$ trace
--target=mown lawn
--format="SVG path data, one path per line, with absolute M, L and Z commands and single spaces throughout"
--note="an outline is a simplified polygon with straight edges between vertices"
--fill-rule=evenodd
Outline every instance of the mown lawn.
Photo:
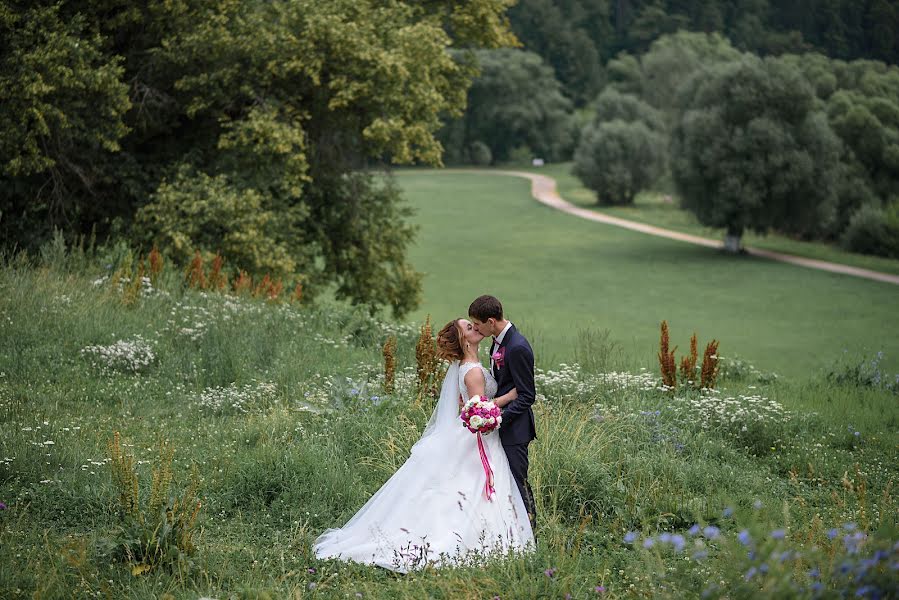
M 634 362 L 652 368 L 662 319 L 670 322 L 673 344 L 685 349 L 694 330 L 702 342 L 718 338 L 722 356 L 743 356 L 765 370 L 791 377 L 808 377 L 847 355 L 873 357 L 880 350 L 885 356 L 882 366 L 889 371 L 899 371 L 899 286 L 811 270 L 750 257 L 731 257 L 712 250 L 577 219 L 538 204 L 530 197 L 528 181 L 506 176 L 409 170 L 400 172 L 397 178 L 416 213 L 414 220 L 421 228 L 410 257 L 414 266 L 425 273 L 424 300 L 414 319 L 430 314 L 438 324 L 465 313 L 471 300 L 481 293 L 491 293 L 503 300 L 509 317 L 527 331 L 540 363 L 551 365 L 575 359 L 579 330 L 607 330 Z

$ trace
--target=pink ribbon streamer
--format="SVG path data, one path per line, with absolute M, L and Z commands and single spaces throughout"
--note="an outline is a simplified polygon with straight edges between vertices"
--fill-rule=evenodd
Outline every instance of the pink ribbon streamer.
M 486 477 L 485 488 L 485 494 L 488 501 L 492 501 L 492 497 L 495 493 L 495 489 L 493 485 L 493 472 L 491 467 L 483 445 L 481 433 L 478 431 L 477 436 L 478 447 L 480 456 Z

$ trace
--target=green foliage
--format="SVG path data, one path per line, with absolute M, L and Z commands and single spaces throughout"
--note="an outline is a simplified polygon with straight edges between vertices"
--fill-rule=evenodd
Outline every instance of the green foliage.
M 489 147 L 481 141 L 473 141 L 469 148 L 469 162 L 474 165 L 479 166 L 489 166 L 492 162 L 492 153 Z
M 839 139 L 830 128 L 825 115 L 816 111 L 812 89 L 798 70 L 777 60 L 746 56 L 739 61 L 723 64 L 693 78 L 684 92 L 686 111 L 674 133 L 672 153 L 674 179 L 683 197 L 683 206 L 695 212 L 702 224 L 726 228 L 729 234 L 739 236 L 747 229 L 763 232 L 772 228 L 809 237 L 821 231 L 822 224 L 831 219 L 837 200 L 836 189 L 841 168 Z
M 492 162 L 508 161 L 512 150 L 523 145 L 528 146 L 536 155 L 551 161 L 560 160 L 571 151 L 572 139 L 571 102 L 563 95 L 560 83 L 556 79 L 551 68 L 536 54 L 512 49 L 475 51 L 474 57 L 480 68 L 480 75 L 473 83 L 468 94 L 468 107 L 462 119 L 448 122 L 442 135 L 448 158 L 465 156 L 465 152 L 459 149 L 470 148 L 476 142 L 485 143 L 490 150 Z M 482 157 L 471 155 L 470 159 Z
M 649 129 L 660 133 L 665 131 L 665 124 L 661 113 L 635 95 L 620 92 L 614 87 L 607 87 L 597 98 L 595 102 L 595 122 L 604 122 L 618 120 L 629 122 L 643 122 Z
M 405 242 L 385 249 L 358 246 L 406 237 L 410 230 L 399 220 L 352 216 L 330 197 L 341 194 L 342 178 L 362 169 L 390 164 L 440 163 L 442 148 L 435 136 L 440 116 L 461 114 L 473 70 L 453 59 L 447 47 L 488 48 L 516 43 L 505 16 L 510 0 L 485 0 L 383 3 L 375 0 L 240 2 L 155 2 L 132 6 L 113 1 L 39 3 L 22 9 L 17 1 L 0 3 L 0 101 L 0 229 L 3 248 L 36 249 L 58 226 L 70 241 L 96 227 L 101 240 L 119 235 L 141 242 L 160 242 L 177 260 L 190 255 L 192 247 L 208 253 L 221 249 L 236 266 L 259 276 L 266 271 L 309 279 L 308 295 L 329 285 L 361 304 L 403 306 L 414 303 L 415 275 L 404 257 Z M 392 193 L 354 204 L 358 208 L 376 207 L 394 218 L 403 213 Z M 373 224 L 390 231 L 346 237 L 350 222 Z M 373 277 L 390 272 L 391 283 L 372 285 L 365 269 L 377 262 Z M 411 295 L 408 301 L 382 295 L 388 289 Z M 344 257 L 360 254 L 359 268 Z
M 230 183 L 224 174 L 213 177 L 184 166 L 172 182 L 163 181 L 150 202 L 139 210 L 136 219 L 136 229 L 143 233 L 148 244 L 157 241 L 161 250 L 180 264 L 187 264 L 198 248 L 209 254 L 221 253 L 228 265 L 236 266 L 254 273 L 269 273 L 276 277 L 285 277 L 312 269 L 311 258 L 298 265 L 296 258 L 303 255 L 304 239 L 295 236 L 305 220 L 301 205 L 280 211 L 274 210 L 271 201 L 253 187 L 241 189 Z
M 899 258 L 899 211 L 894 205 L 891 214 L 877 207 L 869 205 L 862 205 L 852 216 L 848 226 L 843 233 L 840 240 L 842 245 L 847 249 L 854 252 Z
M 116 214 L 115 202 L 102 196 L 101 190 L 109 185 L 112 172 L 107 165 L 127 131 L 123 116 L 131 107 L 121 58 L 104 53 L 104 39 L 91 31 L 88 19 L 81 15 L 68 18 L 61 14 L 60 5 L 34 6 L 19 10 L 16 3 L 3 0 L 0 4 L 0 106 L 0 237 L 4 246 L 18 245 L 35 248 L 57 228 L 71 229 L 73 223 L 84 224 Z M 78 202 L 86 195 L 92 202 Z M 80 231 L 86 234 L 90 227 L 84 227 Z
M 575 155 L 574 174 L 582 180 L 585 186 L 595 191 L 601 204 L 631 204 L 636 194 L 649 186 L 661 175 L 665 160 L 665 138 L 651 130 L 642 121 L 628 122 L 616 119 L 587 127 L 582 133 L 581 140 Z

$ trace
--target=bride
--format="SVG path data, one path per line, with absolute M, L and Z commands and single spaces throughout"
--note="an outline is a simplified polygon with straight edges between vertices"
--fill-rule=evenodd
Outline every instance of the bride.
M 437 405 L 419 441 L 412 447 L 410 457 L 403 465 L 341 529 L 328 529 L 314 542 L 313 549 L 317 559 L 336 558 L 379 566 L 402 573 L 431 564 L 440 565 L 460 564 L 488 553 L 503 553 L 533 546 L 534 539 L 527 512 L 496 430 L 482 438 L 493 474 L 494 494 L 488 499 L 485 490 L 487 476 L 478 451 L 477 436 L 466 429 L 459 418 L 461 406 L 472 396 L 485 395 L 501 407 L 518 397 L 516 390 L 494 399 L 497 389 L 495 378 L 480 363 L 476 349 L 483 338 L 466 318 L 450 321 L 437 336 L 438 355 L 450 362 Z

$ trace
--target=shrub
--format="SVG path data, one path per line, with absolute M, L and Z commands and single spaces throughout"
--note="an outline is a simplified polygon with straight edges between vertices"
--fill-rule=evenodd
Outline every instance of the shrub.
M 480 166 L 488 166 L 493 162 L 492 154 L 489 147 L 481 141 L 475 141 L 470 145 L 469 152 L 470 162 L 475 165 Z
M 891 257 L 899 257 L 899 219 L 889 219 L 887 213 L 879 207 L 868 205 L 864 205 L 855 212 L 841 238 L 841 243 L 847 250 L 860 253 Z

